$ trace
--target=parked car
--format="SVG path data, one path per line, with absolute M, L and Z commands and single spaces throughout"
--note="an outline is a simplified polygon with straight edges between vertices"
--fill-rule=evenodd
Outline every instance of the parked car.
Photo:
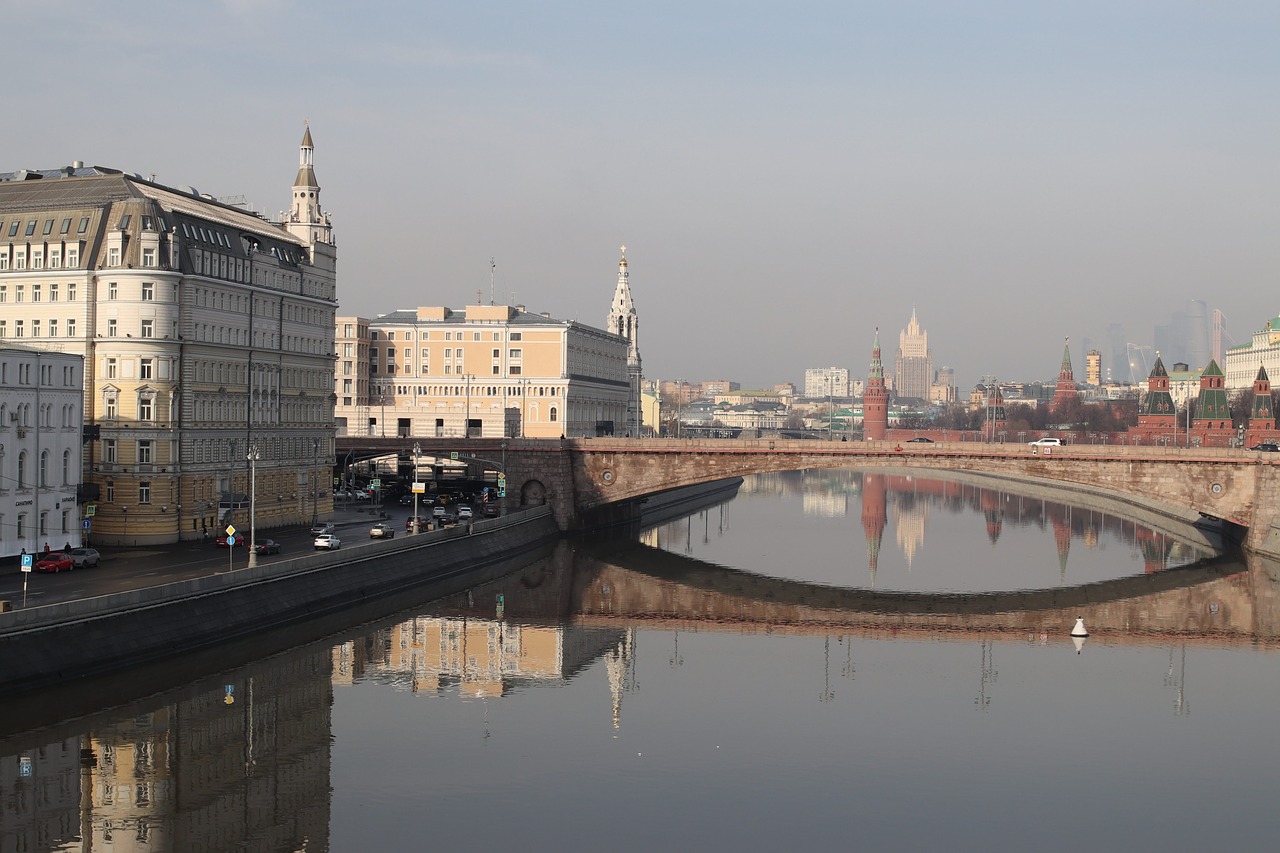
M 335 499 L 348 500 L 352 499 L 353 493 L 345 489 L 336 490 L 333 495 Z
M 1280 452 L 1280 444 L 1272 442 L 1262 442 L 1252 446 L 1248 449 L 1255 451 L 1272 452 Z
M 360 500 L 368 500 L 372 499 L 367 489 L 362 489 L 354 492 L 353 495 L 355 499 Z
M 1027 443 L 1029 446 L 1036 447 L 1056 447 L 1065 446 L 1062 440 L 1058 438 L 1040 438 Z
M 370 529 L 370 538 L 381 538 L 388 539 L 394 537 L 395 529 L 390 523 L 383 522 L 379 522 Z
M 74 567 L 78 568 L 89 567 L 95 567 L 99 564 L 101 557 L 100 553 L 96 549 L 89 547 L 78 547 L 70 550 L 67 554 L 72 560 Z
M 216 540 L 217 547 L 235 547 L 245 544 L 245 535 L 237 535 L 233 537 L 229 537 L 225 532 L 219 534 Z M 234 538 L 233 542 L 229 541 Z
M 71 571 L 74 567 L 74 562 L 68 554 L 61 552 L 49 552 L 38 557 L 34 567 L 36 572 L 48 572 L 57 573 L 64 570 Z
M 430 518 L 425 516 L 416 516 L 419 526 L 419 530 L 428 530 L 432 527 L 432 522 Z M 412 532 L 415 516 L 410 516 L 406 521 L 405 528 L 407 532 Z
M 333 534 L 335 531 L 335 526 L 330 522 L 321 522 L 313 525 L 310 532 L 314 536 L 320 536 L 328 534 Z
M 330 533 L 321 535 L 316 537 L 313 544 L 315 549 L 335 550 L 340 547 L 340 540 L 334 535 Z
M 932 439 L 922 436 L 918 436 L 911 439 L 909 439 L 907 443 L 934 443 Z
M 457 515 L 460 520 L 464 520 L 471 519 L 473 516 L 472 508 L 468 505 L 459 505 L 457 508 Z
M 256 543 L 255 552 L 259 555 L 278 554 L 281 550 L 280 544 L 271 539 L 264 540 L 266 541 Z

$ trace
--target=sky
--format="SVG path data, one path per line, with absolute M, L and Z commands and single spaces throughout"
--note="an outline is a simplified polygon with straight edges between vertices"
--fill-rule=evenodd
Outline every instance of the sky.
M 842 366 L 864 377 L 877 327 L 888 364 L 914 308 L 929 337 L 935 366 L 954 366 L 962 391 L 987 374 L 1013 380 L 1055 379 L 1068 335 L 1078 376 L 1083 376 L 1083 340 L 1105 351 L 1109 323 L 1122 323 L 1131 342 L 1151 345 L 1154 328 L 1195 298 L 1224 313 L 1229 337 L 1239 344 L 1280 312 L 1275 286 L 1280 260 L 1280 4 L 1273 2 L 756 2 L 330 2 L 326 0 L 220 0 L 186 3 L 0 0 L 10 30 L 4 62 L 11 96 L 0 169 L 55 168 L 75 160 L 141 173 L 220 197 L 241 195 L 271 218 L 287 207 L 304 121 L 311 125 L 323 205 L 336 224 L 341 312 L 371 316 L 398 308 L 504 301 L 603 327 L 616 283 L 619 246 L 626 245 L 646 378 L 731 379 L 750 389 L 802 381 L 805 367 Z

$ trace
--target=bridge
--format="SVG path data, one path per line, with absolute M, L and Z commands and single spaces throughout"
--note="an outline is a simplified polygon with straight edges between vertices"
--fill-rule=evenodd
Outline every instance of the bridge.
M 1245 548 L 1280 557 L 1280 528 L 1276 528 L 1280 494 L 1280 455 L 1236 449 L 1089 445 L 1034 448 L 1026 445 L 961 442 L 929 443 L 866 441 L 581 438 L 553 440 L 347 436 L 337 438 L 338 459 L 349 453 L 362 459 L 381 454 L 410 453 L 416 443 L 426 456 L 458 457 L 506 472 L 508 501 L 524 506 L 550 504 L 562 531 L 625 522 L 636 517 L 643 497 L 668 489 L 758 473 L 821 468 L 912 468 L 992 474 L 1016 480 L 1043 480 L 1190 521 L 1206 516 L 1242 527 Z

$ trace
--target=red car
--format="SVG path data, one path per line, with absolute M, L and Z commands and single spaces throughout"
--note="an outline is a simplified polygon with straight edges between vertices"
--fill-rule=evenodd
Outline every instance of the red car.
M 216 540 L 217 547 L 237 547 L 245 544 L 245 537 L 238 533 L 234 538 L 234 543 L 229 546 L 228 541 L 229 537 L 224 533 L 218 536 Z
M 50 572 L 57 573 L 63 570 L 70 571 L 74 568 L 74 562 L 70 556 L 61 552 L 51 552 L 40 557 L 35 564 L 34 568 L 38 572 Z

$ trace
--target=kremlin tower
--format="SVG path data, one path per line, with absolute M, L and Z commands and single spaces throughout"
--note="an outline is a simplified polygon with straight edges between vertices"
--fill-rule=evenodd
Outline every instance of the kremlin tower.
M 884 440 L 887 434 L 888 416 L 888 392 L 886 388 L 877 326 L 875 336 L 869 373 L 863 397 L 863 432 L 865 440 Z
M 1051 404 L 1051 411 L 1060 411 L 1068 402 L 1077 398 L 1077 387 L 1074 380 L 1069 348 L 1069 337 L 1064 341 L 1064 349 L 1062 361 L 1055 391 Z

